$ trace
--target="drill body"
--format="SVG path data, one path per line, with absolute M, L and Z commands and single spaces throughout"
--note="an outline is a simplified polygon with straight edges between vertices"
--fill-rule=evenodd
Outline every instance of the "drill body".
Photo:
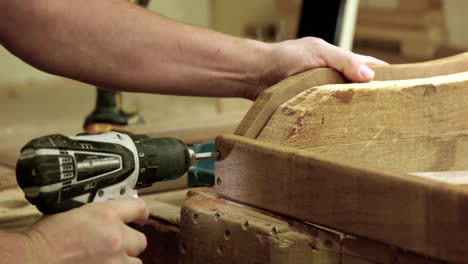
M 28 201 L 35 205 L 42 213 L 49 214 L 65 211 L 87 203 L 129 196 L 136 196 L 138 189 L 148 187 L 157 182 L 175 179 L 183 175 L 193 164 L 195 160 L 195 153 L 177 138 L 159 138 L 151 139 L 143 135 L 129 135 L 113 132 L 109 132 L 98 135 L 89 135 L 70 137 L 59 135 L 51 135 L 38 138 L 31 141 L 22 148 L 16 171 L 18 184 L 23 190 Z

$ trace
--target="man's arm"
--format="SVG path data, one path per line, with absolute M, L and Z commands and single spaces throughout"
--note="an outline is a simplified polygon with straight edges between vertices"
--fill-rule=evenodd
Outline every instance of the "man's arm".
M 335 47 L 319 39 L 309 38 L 275 44 L 270 44 L 234 37 L 170 20 L 122 0 L 86 0 L 74 1 L 52 0 L 32 0 L 27 2 L 2 0 L 0 4 L 0 40 L 7 49 L 25 61 L 44 71 L 101 86 L 120 90 L 169 94 L 208 96 L 242 97 L 254 99 L 261 90 L 292 74 L 315 67 L 330 66 L 342 71 L 351 79 L 357 81 L 369 81 L 372 77 L 372 73 L 366 74 L 368 68 L 362 65 L 366 63 L 382 63 L 376 59 L 359 56 Z

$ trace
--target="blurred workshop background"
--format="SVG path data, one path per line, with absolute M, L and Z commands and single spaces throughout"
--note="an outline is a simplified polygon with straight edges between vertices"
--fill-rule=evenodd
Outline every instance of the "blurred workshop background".
M 148 8 L 153 11 L 180 21 L 220 31 L 233 35 L 269 41 L 277 41 L 316 33 L 321 37 L 344 47 L 348 47 L 357 52 L 378 57 L 392 63 L 400 63 L 421 61 L 447 56 L 465 51 L 468 47 L 468 20 L 464 17 L 468 11 L 468 0 L 369 0 L 327 1 L 297 0 L 152 0 Z M 0 47 L 0 105 L 1 115 L 0 138 L 2 142 L 0 149 L 0 155 L 16 155 L 19 147 L 31 138 L 51 133 L 74 134 L 81 131 L 84 119 L 94 108 L 96 93 L 94 87 L 84 84 L 44 73 L 29 66 Z M 209 122 L 238 122 L 252 103 L 242 99 L 193 98 L 175 96 L 131 94 L 125 93 L 122 100 L 126 107 L 137 109 L 144 117 L 147 124 L 167 130 L 172 127 L 191 126 Z M 330 10 L 324 11 L 327 4 L 319 2 L 329 2 Z

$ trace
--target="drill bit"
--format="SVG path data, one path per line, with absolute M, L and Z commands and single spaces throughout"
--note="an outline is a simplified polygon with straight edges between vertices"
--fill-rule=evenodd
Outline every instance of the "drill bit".
M 221 154 L 217 151 L 213 152 L 211 152 L 197 153 L 195 154 L 196 160 L 197 160 L 214 159 L 216 159 L 215 160 L 219 158 L 219 154 Z

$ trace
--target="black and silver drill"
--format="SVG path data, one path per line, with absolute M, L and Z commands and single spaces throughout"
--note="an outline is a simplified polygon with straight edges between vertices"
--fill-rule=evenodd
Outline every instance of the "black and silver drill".
M 45 136 L 32 140 L 23 147 L 17 165 L 16 171 L 18 184 L 23 190 L 28 201 L 35 205 L 42 213 L 49 214 L 60 212 L 75 208 L 87 203 L 129 196 L 136 196 L 138 189 L 150 187 L 153 183 L 176 179 L 184 175 L 197 159 L 216 158 L 215 153 L 202 153 L 196 154 L 180 140 L 173 138 L 150 138 L 144 135 L 130 135 L 114 132 L 110 132 L 102 134 L 68 137 L 61 135 L 53 135 Z

